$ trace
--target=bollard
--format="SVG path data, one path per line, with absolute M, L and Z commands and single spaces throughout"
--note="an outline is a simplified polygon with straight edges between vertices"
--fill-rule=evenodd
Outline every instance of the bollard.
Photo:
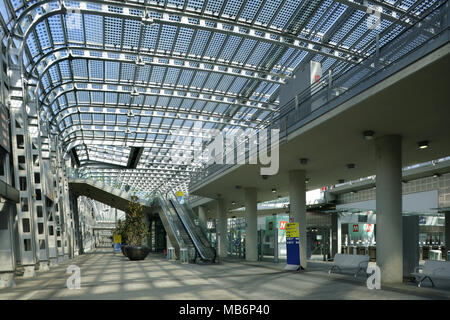
M 169 261 L 175 261 L 176 259 L 175 252 L 175 248 L 171 247 L 168 250 L 168 254 L 167 256 Z
M 185 248 L 181 248 L 180 251 L 180 260 L 182 264 L 188 264 L 188 250 Z

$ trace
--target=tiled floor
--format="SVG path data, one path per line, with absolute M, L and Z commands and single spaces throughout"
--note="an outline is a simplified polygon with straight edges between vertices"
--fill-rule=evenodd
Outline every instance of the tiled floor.
M 277 299 L 450 299 L 450 292 L 404 285 L 376 290 L 369 290 L 363 279 L 355 280 L 351 276 L 341 275 L 328 275 L 326 271 L 328 267 L 327 263 L 311 262 L 307 272 L 282 272 L 283 265 L 266 262 L 247 263 L 240 261 L 228 260 L 216 265 L 184 264 L 167 261 L 162 255 L 150 254 L 145 261 L 130 261 L 121 254 L 114 254 L 108 249 L 84 255 L 68 261 L 46 272 L 38 273 L 37 278 L 27 279 L 16 278 L 16 287 L 0 289 L 0 299 L 176 299 L 243 299 L 247 300 L 264 299 L 272 300 Z M 77 265 L 81 272 L 81 289 L 68 289 L 66 282 L 70 275 L 66 272 L 68 265 Z

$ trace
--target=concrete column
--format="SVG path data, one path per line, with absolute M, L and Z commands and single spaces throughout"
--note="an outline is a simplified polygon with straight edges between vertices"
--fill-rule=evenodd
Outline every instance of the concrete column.
M 392 135 L 379 138 L 375 140 L 376 150 L 376 222 L 377 227 L 376 244 L 376 261 L 381 270 L 381 279 L 382 283 L 401 283 L 403 279 L 403 249 L 402 206 L 402 188 L 401 184 L 402 174 L 401 145 L 401 137 L 397 135 Z
M 219 257 L 226 257 L 227 255 L 227 214 L 225 208 L 224 199 L 220 198 L 217 201 L 217 226 L 216 224 L 217 240 L 218 240 L 220 245 L 218 255 L 219 253 Z
M 331 215 L 331 259 L 332 257 L 333 259 L 336 254 L 341 252 L 341 224 L 339 220 L 339 215 L 336 213 L 332 214 Z
M 445 215 L 445 247 L 447 252 L 450 251 L 450 212 L 446 212 Z M 449 256 L 448 258 L 447 256 L 447 260 L 450 260 Z
M 414 273 L 415 268 L 419 266 L 419 260 L 420 256 L 419 249 L 419 216 L 404 216 L 403 219 L 403 277 L 411 277 L 411 273 Z
M 199 206 L 198 209 L 198 216 L 200 221 L 206 226 L 207 222 L 206 214 L 205 209 L 203 206 Z
M 246 254 L 246 261 L 257 261 L 258 257 L 257 240 L 257 193 L 255 188 L 245 188 L 244 193 L 245 208 L 246 228 L 246 240 L 245 244 Z
M 306 174 L 304 170 L 294 170 L 289 172 L 289 185 L 290 207 L 290 211 L 291 216 L 295 222 L 299 223 L 299 229 L 300 255 L 300 263 L 302 268 L 306 269 L 307 265 L 307 261 L 306 218 L 306 185 L 305 181 L 306 177 Z

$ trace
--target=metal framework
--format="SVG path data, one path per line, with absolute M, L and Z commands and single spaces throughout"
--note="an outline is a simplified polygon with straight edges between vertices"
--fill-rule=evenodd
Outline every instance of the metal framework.
M 23 83 L 23 90 L 25 102 L 37 102 L 40 127 L 46 127 L 66 153 L 75 152 L 83 168 L 95 163 L 97 167 L 89 169 L 92 177 L 117 180 L 144 192 L 179 190 L 187 191 L 191 173 L 201 167 L 201 158 L 189 165 L 173 164 L 170 156 L 178 139 L 195 139 L 186 133 L 198 124 L 204 129 L 237 130 L 257 129 L 266 125 L 279 109 L 278 90 L 300 68 L 311 61 L 321 62 L 324 74 L 331 69 L 337 75 L 376 51 L 373 40 L 377 34 L 380 46 L 387 43 L 403 30 L 422 17 L 423 13 L 438 0 L 397 0 L 378 1 L 354 0 L 232 0 L 228 1 L 196 0 L 73 1 L 53 0 L 32 1 L 6 0 L 0 3 L 0 36 L 7 49 L 11 64 L 19 65 Z M 135 169 L 125 169 L 132 147 L 144 147 L 143 151 Z M 379 29 L 368 29 L 367 20 L 377 11 L 381 19 Z

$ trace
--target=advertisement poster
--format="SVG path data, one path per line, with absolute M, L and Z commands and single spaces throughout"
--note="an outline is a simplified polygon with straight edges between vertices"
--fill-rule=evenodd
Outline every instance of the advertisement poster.
M 295 222 L 287 223 L 285 228 L 286 232 L 286 238 L 287 260 L 287 264 L 284 270 L 298 270 L 300 267 L 300 258 L 299 235 L 299 224 Z

